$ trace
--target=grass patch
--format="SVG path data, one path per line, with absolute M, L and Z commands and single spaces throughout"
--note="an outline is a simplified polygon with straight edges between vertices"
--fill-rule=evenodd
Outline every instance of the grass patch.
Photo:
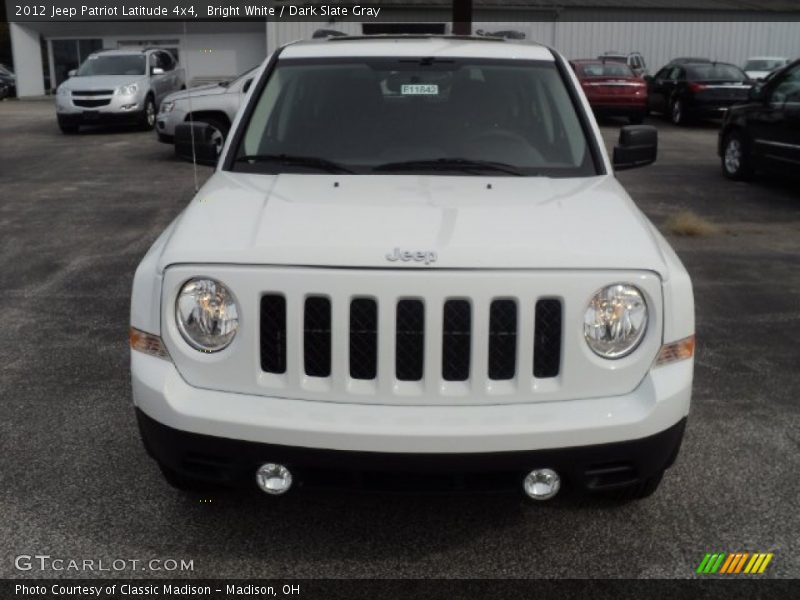
M 720 233 L 721 230 L 719 226 L 703 218 L 691 211 L 682 211 L 666 219 L 666 226 L 667 230 L 674 235 L 692 237 L 710 236 Z

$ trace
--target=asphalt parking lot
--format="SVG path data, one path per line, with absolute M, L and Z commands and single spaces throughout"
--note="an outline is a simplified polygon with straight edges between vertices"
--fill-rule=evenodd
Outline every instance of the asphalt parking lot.
M 193 196 L 193 166 L 174 160 L 171 148 L 157 142 L 153 133 L 106 129 L 68 137 L 59 133 L 50 102 L 0 102 L 0 469 L 0 577 L 77 576 L 81 573 L 18 572 L 13 557 L 27 553 L 79 559 L 192 559 L 195 570 L 171 575 L 208 577 L 691 577 L 706 551 L 775 552 L 767 577 L 800 577 L 800 368 L 800 185 L 795 181 L 733 183 L 722 178 L 715 152 L 716 130 L 712 124 L 682 129 L 653 119 L 660 131 L 660 158 L 654 166 L 619 175 L 636 202 L 669 238 L 692 275 L 696 291 L 698 351 L 693 404 L 682 452 L 654 497 L 622 506 L 598 500 L 563 499 L 536 506 L 509 496 L 409 496 L 342 494 L 297 495 L 273 500 L 259 493 L 224 493 L 205 498 L 181 495 L 168 487 L 140 444 L 130 398 L 127 335 L 130 285 L 136 265 L 154 239 Z M 718 226 L 717 234 L 680 238 L 666 231 L 668 217 L 687 208 Z M 115 575 L 157 577 L 168 573 L 148 571 Z M 612 141 L 619 124 L 607 124 L 603 131 Z M 200 166 L 201 182 L 211 172 Z

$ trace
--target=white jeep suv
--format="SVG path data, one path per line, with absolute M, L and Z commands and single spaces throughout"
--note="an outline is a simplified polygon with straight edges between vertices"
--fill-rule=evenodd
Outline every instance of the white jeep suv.
M 611 161 L 579 84 L 564 58 L 548 47 L 499 39 L 410 36 L 331 39 L 291 44 L 274 53 L 258 71 L 211 178 L 151 248 L 138 267 L 133 284 L 130 333 L 133 397 L 144 444 L 171 484 L 184 489 L 211 484 L 247 484 L 276 495 L 300 484 L 452 489 L 516 488 L 539 500 L 550 498 L 563 488 L 644 497 L 653 491 L 678 452 L 690 403 L 694 346 L 693 296 L 690 279 L 675 253 L 620 186 L 613 170 L 649 164 L 656 158 L 656 132 L 650 126 L 625 126 Z

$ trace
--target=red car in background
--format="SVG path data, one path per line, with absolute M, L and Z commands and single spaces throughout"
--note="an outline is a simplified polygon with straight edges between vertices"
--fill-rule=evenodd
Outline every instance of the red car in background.
M 590 104 L 596 116 L 625 116 L 634 124 L 641 123 L 647 111 L 648 102 L 647 85 L 641 78 L 636 76 L 628 65 L 619 62 L 590 59 L 570 61 Z

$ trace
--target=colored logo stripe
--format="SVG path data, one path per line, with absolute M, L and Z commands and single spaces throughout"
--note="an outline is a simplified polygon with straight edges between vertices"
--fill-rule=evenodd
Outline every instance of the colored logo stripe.
M 696 570 L 697 573 L 708 574 L 738 574 L 742 573 L 747 574 L 762 574 L 773 557 L 773 553 L 758 553 L 738 552 L 736 553 L 706 553 L 700 564 Z

